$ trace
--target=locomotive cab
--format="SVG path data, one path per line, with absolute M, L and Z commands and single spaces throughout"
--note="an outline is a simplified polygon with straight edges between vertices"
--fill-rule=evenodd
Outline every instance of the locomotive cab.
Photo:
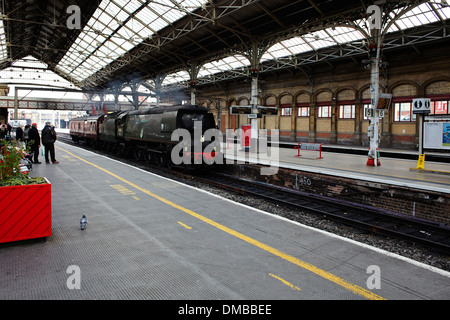
M 117 141 L 118 133 L 117 127 L 125 113 L 120 111 L 116 112 L 105 115 L 105 116 L 103 120 L 99 122 L 99 135 L 101 140 L 107 142 L 111 143 L 115 143 Z
M 116 136 L 118 140 L 120 140 L 124 139 L 124 126 L 128 118 L 128 113 L 126 112 L 119 114 L 118 116 L 115 120 L 116 132 Z

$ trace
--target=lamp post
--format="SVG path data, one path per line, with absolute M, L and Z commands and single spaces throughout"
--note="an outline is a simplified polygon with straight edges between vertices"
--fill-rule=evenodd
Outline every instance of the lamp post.
M 378 158 L 379 136 L 379 124 L 380 118 L 377 110 L 377 106 L 380 95 L 379 80 L 380 63 L 382 43 L 381 23 L 382 19 L 380 6 L 375 5 L 367 7 L 367 13 L 370 14 L 369 19 L 368 19 L 371 31 L 371 42 L 369 46 L 369 51 L 371 66 L 371 83 L 370 87 L 371 99 L 371 105 L 368 116 L 369 120 L 369 125 L 367 133 L 370 143 L 367 164 L 369 166 L 379 166 L 381 164 Z
M 258 93 L 258 77 L 259 69 L 251 69 L 251 77 L 252 81 L 251 86 L 251 111 L 254 116 L 251 119 L 251 139 L 250 146 L 252 152 L 257 152 L 258 148 L 258 123 L 257 116 L 259 112 L 258 109 L 258 99 L 257 101 Z
M 370 87 L 371 99 L 371 109 L 369 113 L 369 122 L 368 135 L 370 143 L 370 149 L 369 149 L 367 165 L 370 166 L 376 166 L 381 165 L 378 155 L 379 139 L 379 126 L 380 118 L 377 109 L 377 104 L 380 96 L 379 77 L 381 48 L 380 29 L 373 29 L 372 35 L 376 42 L 370 46 L 371 72 L 371 83 Z

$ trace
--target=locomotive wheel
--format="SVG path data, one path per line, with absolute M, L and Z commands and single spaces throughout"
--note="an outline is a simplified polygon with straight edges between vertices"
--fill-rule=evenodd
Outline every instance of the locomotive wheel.
M 108 149 L 112 152 L 116 154 L 119 154 L 120 149 L 118 145 L 119 144 L 114 144 Z
M 106 144 L 105 148 L 107 152 L 113 152 L 114 150 L 114 145 L 111 143 L 106 143 Z
M 169 154 L 167 155 L 166 156 L 166 166 L 170 169 L 172 169 L 174 166 L 174 164 L 171 159 L 170 154 Z
M 149 164 L 150 164 L 154 161 L 154 157 L 150 151 L 145 151 L 144 158 L 145 156 L 145 162 Z
M 161 154 L 157 157 L 158 161 L 158 165 L 165 166 L 167 162 L 166 159 L 165 155 L 163 154 Z
M 174 167 L 174 163 L 173 163 L 171 158 L 172 146 L 166 146 L 166 150 L 165 154 L 163 153 L 165 157 L 165 163 L 168 168 L 171 169 Z
M 135 160 L 140 161 L 144 159 L 144 151 L 141 149 L 137 147 L 135 148 L 134 149 L 134 156 Z
M 130 158 L 133 154 L 133 148 L 130 146 L 128 146 L 126 145 L 123 150 L 123 156 L 127 158 Z

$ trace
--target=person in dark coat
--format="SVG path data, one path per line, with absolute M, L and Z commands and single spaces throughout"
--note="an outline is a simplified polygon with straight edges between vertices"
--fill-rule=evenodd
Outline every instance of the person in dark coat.
M 23 136 L 23 132 L 22 125 L 20 125 L 20 126 L 16 128 L 16 139 L 18 142 L 22 142 L 24 141 Z
M 25 127 L 24 131 L 23 132 L 23 138 L 24 142 L 28 145 L 29 141 L 29 137 L 28 133 L 31 127 L 28 123 Z
M 55 142 L 57 138 L 56 133 L 53 126 L 52 127 L 50 122 L 46 122 L 46 124 L 42 131 L 42 144 L 44 145 L 45 151 L 45 157 L 46 163 L 50 163 L 49 158 L 49 152 L 50 154 L 50 158 L 53 164 L 56 164 L 60 162 L 56 160 L 55 155 L 54 142 Z
M 7 126 L 4 124 L 0 123 L 0 139 L 6 139 L 7 133 Z
M 37 129 L 37 124 L 33 123 L 31 128 L 29 129 L 28 134 L 29 143 L 32 154 L 33 152 L 34 158 L 34 163 L 38 164 L 41 163 L 38 159 L 39 155 L 40 142 L 41 140 L 39 133 Z

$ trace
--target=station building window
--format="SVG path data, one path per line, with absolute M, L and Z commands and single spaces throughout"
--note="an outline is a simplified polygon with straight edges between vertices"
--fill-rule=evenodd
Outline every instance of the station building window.
M 412 102 L 397 102 L 393 104 L 394 114 L 394 121 L 397 122 L 412 122 L 416 120 L 416 116 L 412 111 Z
M 430 114 L 433 115 L 449 114 L 449 100 L 434 100 L 436 101 L 431 101 Z
M 281 110 L 281 116 L 291 116 L 292 114 L 292 108 L 288 107 L 282 107 Z
M 317 117 L 320 118 L 327 118 L 331 117 L 331 106 L 319 106 L 318 108 L 318 112 Z
M 339 105 L 339 118 L 342 119 L 354 119 L 355 117 L 355 105 Z
M 310 107 L 298 107 L 298 109 L 297 116 L 300 117 L 309 117 L 310 113 Z

